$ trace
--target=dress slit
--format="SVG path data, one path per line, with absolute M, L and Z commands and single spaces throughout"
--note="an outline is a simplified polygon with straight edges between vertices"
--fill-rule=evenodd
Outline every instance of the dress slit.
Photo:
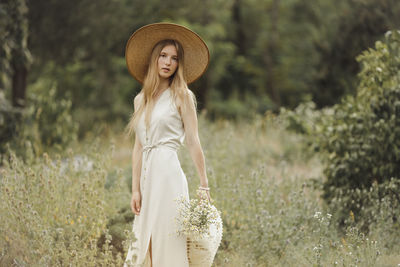
M 150 255 L 149 259 L 150 257 L 150 267 L 151 267 L 154 265 L 152 264 L 153 260 L 153 248 L 152 239 L 152 235 L 150 235 L 149 244 L 148 250 L 149 250 Z

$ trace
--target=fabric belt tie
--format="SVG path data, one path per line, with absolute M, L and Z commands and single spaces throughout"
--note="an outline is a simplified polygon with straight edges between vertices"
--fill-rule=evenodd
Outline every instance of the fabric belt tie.
M 162 141 L 164 142 L 159 142 L 155 144 L 149 145 L 145 145 L 142 150 L 142 152 L 144 155 L 144 170 L 143 181 L 145 180 L 146 176 L 147 164 L 149 155 L 152 150 L 152 149 L 162 147 L 167 147 L 176 151 L 178 150 L 179 146 L 177 143 L 170 141 Z
M 176 150 L 178 149 L 178 145 L 176 143 L 169 141 L 163 141 L 165 142 L 161 142 L 151 145 L 145 145 L 142 150 L 146 157 L 146 162 L 148 157 L 148 156 L 151 150 L 155 148 L 163 146 L 164 147 L 168 147 L 174 150 Z

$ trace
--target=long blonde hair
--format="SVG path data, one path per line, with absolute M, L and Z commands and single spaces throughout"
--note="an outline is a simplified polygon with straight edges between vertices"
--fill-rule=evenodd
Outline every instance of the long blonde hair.
M 196 110 L 197 106 L 196 98 L 192 91 L 188 89 L 187 83 L 184 77 L 184 69 L 183 65 L 184 59 L 184 51 L 182 45 L 176 40 L 167 39 L 159 42 L 155 45 L 152 51 L 149 62 L 148 71 L 143 83 L 143 86 L 138 95 L 142 94 L 139 105 L 132 114 L 129 122 L 125 129 L 125 133 L 130 137 L 136 132 L 137 124 L 143 112 L 145 112 L 145 124 L 147 129 L 149 129 L 151 116 L 152 111 L 154 107 L 154 97 L 157 91 L 157 89 L 160 83 L 160 78 L 158 72 L 158 59 L 163 48 L 168 45 L 172 45 L 176 48 L 178 56 L 178 66 L 174 74 L 170 78 L 170 87 L 174 101 L 178 98 L 182 104 L 181 112 L 185 112 L 186 103 L 184 102 L 188 101 L 188 94 L 193 100 Z

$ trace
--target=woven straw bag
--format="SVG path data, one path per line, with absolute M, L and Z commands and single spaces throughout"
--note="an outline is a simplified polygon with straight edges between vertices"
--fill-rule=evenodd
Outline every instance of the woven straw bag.
M 193 236 L 187 235 L 187 253 L 190 267 L 211 267 L 222 238 L 222 221 L 220 216 L 218 220 L 219 227 L 215 224 L 211 224 L 209 230 L 209 234 L 203 237 Z

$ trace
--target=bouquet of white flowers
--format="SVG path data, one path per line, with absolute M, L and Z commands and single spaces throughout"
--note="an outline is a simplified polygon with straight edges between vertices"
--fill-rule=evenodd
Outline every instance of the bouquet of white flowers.
M 197 193 L 200 198 L 187 201 L 183 196 L 175 200 L 178 201 L 178 216 L 176 220 L 178 227 L 177 234 L 187 236 L 187 248 L 189 263 L 190 267 L 197 266 L 202 267 L 211 266 L 221 241 L 222 237 L 223 226 L 220 214 L 216 207 L 209 202 L 203 190 L 197 190 Z

